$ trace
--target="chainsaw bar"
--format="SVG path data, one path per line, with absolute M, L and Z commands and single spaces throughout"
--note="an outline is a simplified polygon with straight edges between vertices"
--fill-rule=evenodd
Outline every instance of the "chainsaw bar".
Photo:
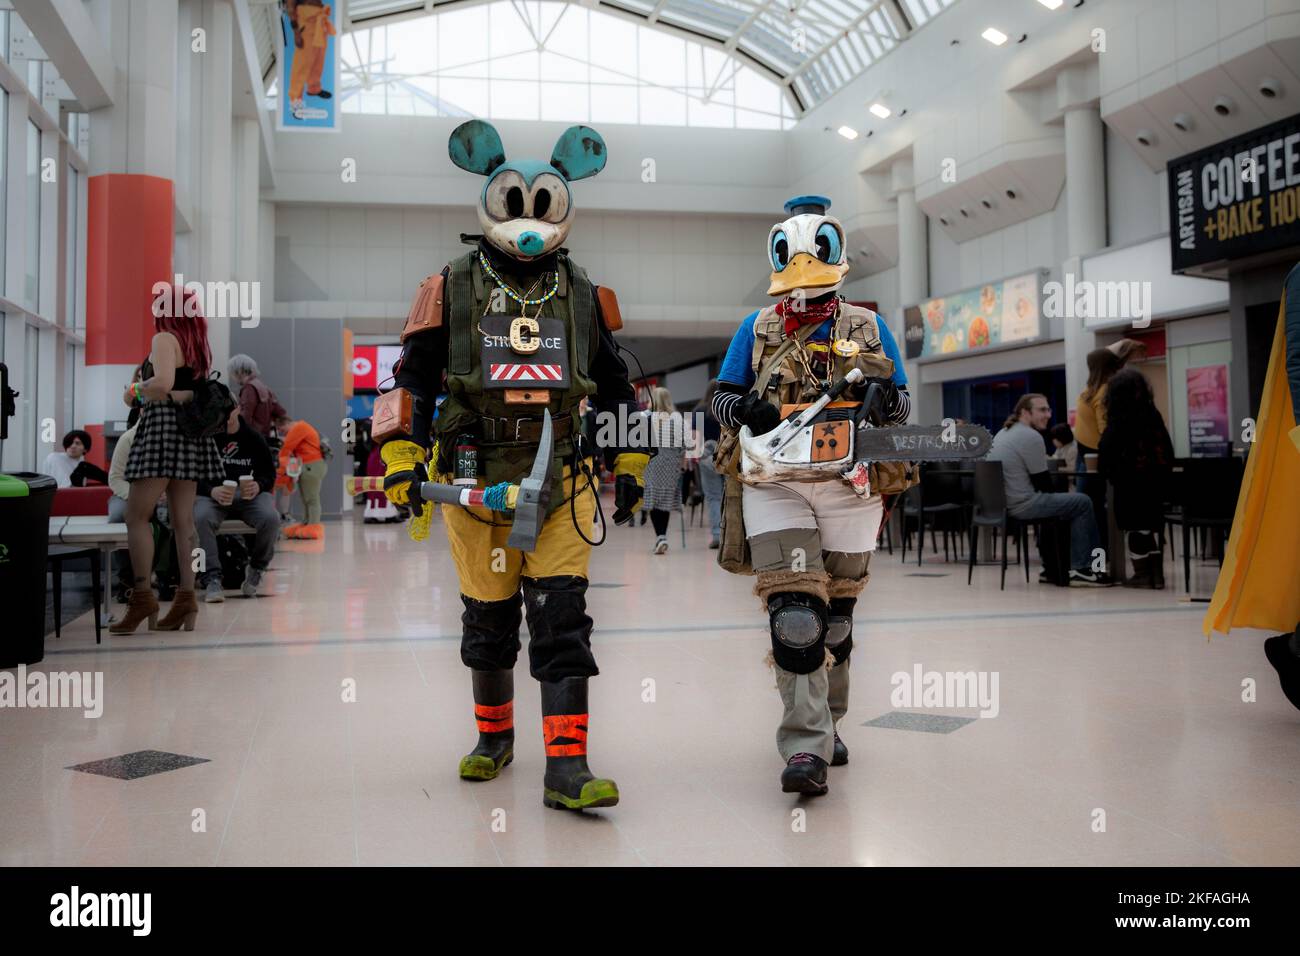
M 971 424 L 952 426 L 924 426 L 918 425 L 858 428 L 854 437 L 854 459 L 861 461 L 929 461 L 970 460 L 983 458 L 991 448 L 993 438 L 983 426 Z

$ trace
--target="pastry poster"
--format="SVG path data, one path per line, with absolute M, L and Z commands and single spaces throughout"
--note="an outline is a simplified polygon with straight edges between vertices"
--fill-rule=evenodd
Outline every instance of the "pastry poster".
M 1007 344 L 1032 340 L 1039 337 L 1041 329 L 1039 278 L 1038 273 L 1029 273 L 944 297 L 926 301 L 919 305 L 920 331 L 909 330 L 920 339 L 920 355 L 928 356 L 957 354 Z M 909 356 L 914 346 L 912 337 L 908 336 Z
M 1186 372 L 1190 457 L 1222 457 L 1231 454 L 1231 438 L 1228 415 L 1228 366 L 1223 364 L 1187 368 Z

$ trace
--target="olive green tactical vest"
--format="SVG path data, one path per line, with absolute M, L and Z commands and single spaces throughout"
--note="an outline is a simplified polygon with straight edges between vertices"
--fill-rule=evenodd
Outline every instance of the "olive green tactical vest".
M 851 368 L 858 367 L 868 376 L 889 377 L 894 372 L 893 363 L 884 353 L 874 313 L 862 307 L 841 303 L 833 324 L 827 347 L 840 339 L 847 339 L 856 343 L 861 349 L 855 357 L 847 358 L 832 352 L 832 381 L 842 378 Z M 815 400 L 823 389 L 820 383 L 809 380 L 794 351 L 784 356 L 772 373 L 766 396 L 767 400 L 778 407 L 784 404 L 801 404 Z M 752 366 L 756 375 L 760 376 L 769 357 L 778 350 L 785 339 L 784 321 L 772 305 L 761 310 L 755 321 L 755 339 L 752 355 Z
M 485 389 L 478 323 L 497 283 L 484 275 L 476 250 L 452 261 L 447 286 L 446 314 L 449 323 L 448 396 L 440 407 L 434 428 L 440 440 L 439 468 L 445 472 L 451 470 L 455 437 L 467 433 L 479 436 L 478 467 L 487 484 L 517 482 L 531 471 L 537 447 L 536 442 L 486 442 L 480 422 L 483 417 L 539 419 L 544 409 L 539 405 L 507 405 L 501 390 Z M 596 385 L 588 376 L 598 343 L 594 335 L 595 309 L 591 285 L 584 270 L 563 256 L 557 256 L 559 287 L 556 295 L 542 305 L 541 317 L 562 319 L 568 343 L 570 386 L 567 390 L 551 389 L 551 400 L 546 409 L 555 419 L 571 418 L 574 425 L 569 437 L 555 439 L 550 510 L 554 511 L 567 500 L 572 491 L 568 482 L 560 483 L 564 462 L 571 459 L 574 448 L 573 436 L 579 433 L 577 409 L 582 397 L 596 393 Z M 494 267 L 518 293 L 529 285 L 493 263 Z M 507 298 L 508 310 L 518 309 L 518 304 Z M 527 314 L 533 317 L 537 306 L 531 306 Z

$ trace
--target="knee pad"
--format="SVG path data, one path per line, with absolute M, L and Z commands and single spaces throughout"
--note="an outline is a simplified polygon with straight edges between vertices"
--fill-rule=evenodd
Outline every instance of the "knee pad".
M 856 603 L 856 597 L 841 597 L 831 599 L 829 606 L 826 646 L 834 658 L 837 665 L 845 663 L 848 659 L 853 646 L 852 625 L 852 613 Z
M 811 673 L 824 664 L 828 613 L 827 604 L 817 596 L 801 593 L 784 592 L 772 595 L 768 601 L 771 637 L 775 663 L 784 670 L 799 674 Z
M 470 598 L 461 594 L 463 604 L 461 656 L 463 664 L 476 670 L 513 669 L 520 647 L 519 630 L 522 619 L 519 594 L 501 601 L 486 602 Z

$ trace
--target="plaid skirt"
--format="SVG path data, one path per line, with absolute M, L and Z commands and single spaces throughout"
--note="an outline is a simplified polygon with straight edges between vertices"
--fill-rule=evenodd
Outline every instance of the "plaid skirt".
M 207 480 L 220 483 L 225 477 L 224 469 L 215 441 L 212 437 L 191 440 L 179 430 L 176 404 L 170 400 L 147 403 L 143 406 L 135 437 L 130 449 L 124 476 L 128 482 L 154 477 L 191 481 Z
M 665 511 L 678 511 L 682 508 L 681 494 L 683 450 L 679 448 L 660 448 L 647 464 L 644 474 L 645 485 L 643 507 L 647 509 Z

